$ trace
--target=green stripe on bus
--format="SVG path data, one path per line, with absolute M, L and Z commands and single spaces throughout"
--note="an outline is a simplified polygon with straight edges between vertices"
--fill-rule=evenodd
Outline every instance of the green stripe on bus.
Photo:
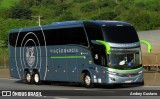
M 95 41 L 105 46 L 106 50 L 107 55 L 108 54 L 111 54 L 110 49 L 110 45 L 106 42 L 102 40 L 97 40 Z
M 111 69 L 116 71 L 125 72 L 126 73 L 131 72 L 142 69 L 144 67 L 140 67 L 135 69 L 125 70 L 115 69 L 107 67 L 104 68 Z
M 148 53 L 150 53 L 152 48 L 151 44 L 147 41 L 145 40 L 140 40 L 140 42 L 146 44 L 148 47 Z
M 85 56 L 51 56 L 51 58 L 85 58 Z

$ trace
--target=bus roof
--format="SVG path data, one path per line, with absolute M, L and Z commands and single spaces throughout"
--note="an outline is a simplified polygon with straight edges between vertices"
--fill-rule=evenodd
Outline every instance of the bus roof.
M 77 27 L 81 27 L 85 24 L 83 24 L 84 22 L 87 23 L 99 25 L 100 26 L 105 25 L 109 26 L 107 25 L 125 25 L 129 26 L 132 25 L 126 22 L 118 21 L 114 21 L 100 20 L 89 20 L 87 21 L 67 21 L 59 22 L 55 22 L 51 24 L 42 26 L 42 29 L 45 30 L 51 29 L 66 28 Z M 9 32 L 12 33 L 19 32 L 21 29 L 21 32 L 34 31 L 41 30 L 41 27 L 40 26 L 36 26 L 36 27 L 25 28 L 17 29 L 13 29 Z

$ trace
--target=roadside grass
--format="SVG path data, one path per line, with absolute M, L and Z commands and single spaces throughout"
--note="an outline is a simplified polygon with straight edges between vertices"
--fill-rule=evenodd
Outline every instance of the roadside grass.
M 18 0 L 0 0 L 0 8 L 4 8 L 8 9 L 9 8 L 16 3 L 20 1 Z

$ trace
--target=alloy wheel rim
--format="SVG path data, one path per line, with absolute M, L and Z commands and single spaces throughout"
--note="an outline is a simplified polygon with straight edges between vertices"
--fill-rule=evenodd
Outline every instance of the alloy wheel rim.
M 26 77 L 28 83 L 29 81 L 30 83 L 31 77 L 29 73 L 28 72 L 27 75 L 27 79 Z
M 88 74 L 85 78 L 85 83 L 88 85 L 90 85 L 91 81 L 90 75 L 89 77 Z
M 39 82 L 39 75 L 37 74 L 35 74 L 34 78 L 36 83 Z

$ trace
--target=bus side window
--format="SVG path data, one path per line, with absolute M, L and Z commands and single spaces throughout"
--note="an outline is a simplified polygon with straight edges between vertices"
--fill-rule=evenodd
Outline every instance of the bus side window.
M 9 36 L 9 44 L 14 47 L 15 47 L 17 36 L 18 33 L 10 33 Z
M 49 30 L 46 30 L 44 31 L 46 40 L 46 44 L 49 45 L 58 45 L 59 44 L 58 37 L 58 29 L 53 29 Z
M 69 29 L 64 29 L 66 28 L 62 29 L 59 29 L 58 32 L 58 39 L 59 45 L 61 45 L 70 44 L 69 39 Z
M 85 27 L 89 40 L 103 40 L 103 37 L 101 28 L 97 27 L 92 27 L 86 26 L 88 27 Z
M 88 46 L 87 38 L 85 34 L 85 32 L 83 28 L 84 27 L 77 27 L 75 28 L 70 28 L 69 34 L 70 38 L 69 36 L 70 42 L 70 44 L 76 44 L 86 46 Z

